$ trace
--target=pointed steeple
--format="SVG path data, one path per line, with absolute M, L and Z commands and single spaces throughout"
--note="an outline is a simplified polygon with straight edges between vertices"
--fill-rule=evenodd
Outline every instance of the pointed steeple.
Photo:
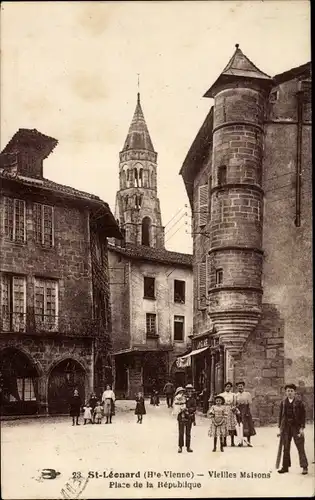
M 133 150 L 145 150 L 154 152 L 154 148 L 150 136 L 146 123 L 142 109 L 140 101 L 140 94 L 138 91 L 137 98 L 137 103 L 136 107 L 130 127 L 125 141 L 124 146 L 122 151 Z
M 268 83 L 272 81 L 272 78 L 257 68 L 247 57 L 242 51 L 239 47 L 239 44 L 235 44 L 236 49 L 232 57 L 224 69 L 219 77 L 206 93 L 205 92 L 204 97 L 208 97 L 213 98 L 216 92 L 217 87 L 221 84 L 236 80 L 240 78 L 253 79 L 258 80 L 262 82 Z

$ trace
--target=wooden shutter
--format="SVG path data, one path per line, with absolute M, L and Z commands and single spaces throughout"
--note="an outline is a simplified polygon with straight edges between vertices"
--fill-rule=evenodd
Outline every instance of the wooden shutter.
M 207 295 L 210 287 L 211 288 L 211 255 L 207 256 L 207 270 L 206 275 L 207 283 L 206 281 L 207 291 Z
M 199 304 L 199 309 L 205 309 L 207 304 L 206 298 L 207 300 L 206 279 L 206 262 L 203 262 L 198 264 L 198 284 Z
M 199 201 L 198 205 L 199 221 L 199 225 L 200 227 L 205 226 L 207 222 L 208 210 L 208 184 L 203 185 L 199 186 Z

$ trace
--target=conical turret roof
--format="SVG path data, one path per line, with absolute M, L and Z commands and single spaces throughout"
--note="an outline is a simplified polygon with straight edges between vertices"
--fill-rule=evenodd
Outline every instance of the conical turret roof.
M 146 123 L 142 109 L 140 101 L 140 95 L 138 92 L 137 99 L 137 103 L 136 107 L 130 127 L 125 141 L 124 146 L 122 151 L 131 150 L 146 150 L 154 152 L 154 148 L 150 136 Z
M 217 86 L 222 83 L 226 81 L 232 81 L 238 78 L 254 79 L 267 82 L 272 81 L 271 77 L 260 70 L 252 63 L 242 51 L 236 43 L 236 49 L 232 57 L 224 69 L 219 77 L 206 93 L 203 97 L 214 97 L 215 92 L 214 91 Z

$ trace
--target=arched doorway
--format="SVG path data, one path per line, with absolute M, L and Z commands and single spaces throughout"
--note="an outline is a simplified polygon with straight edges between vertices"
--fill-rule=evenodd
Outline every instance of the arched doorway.
M 29 357 L 19 350 L 15 348 L 5 348 L 0 353 L 0 358 L 1 374 L 0 379 L 1 383 L 0 392 L 1 415 L 11 415 L 36 414 L 38 409 L 38 379 L 39 375 L 35 365 Z
M 150 241 L 151 223 L 151 219 L 148 217 L 144 217 L 142 221 L 142 237 L 141 244 L 146 246 L 150 246 Z
M 70 398 L 73 393 L 74 389 L 78 389 L 83 404 L 85 397 L 85 378 L 86 374 L 84 368 L 75 360 L 69 358 L 60 362 L 54 367 L 50 373 L 48 381 L 48 400 L 49 414 L 68 413 L 69 411 L 69 404 Z

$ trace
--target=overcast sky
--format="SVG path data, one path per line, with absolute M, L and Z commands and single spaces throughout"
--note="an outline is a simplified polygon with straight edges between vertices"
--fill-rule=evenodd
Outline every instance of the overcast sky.
M 202 97 L 230 59 L 238 42 L 246 55 L 264 72 L 273 75 L 310 61 L 310 43 L 309 2 L 302 0 L 263 1 L 248 0 L 244 1 L 81 2 L 3 2 L 1 6 L 1 150 L 18 128 L 34 128 L 57 139 L 59 143 L 54 152 L 45 162 L 44 175 L 53 180 L 96 194 L 109 203 L 114 212 L 118 181 L 119 152 L 122 148 L 136 104 L 137 74 L 140 73 L 140 89 L 142 106 L 154 147 L 158 154 L 158 191 L 161 203 L 163 223 L 166 227 L 166 247 L 171 250 L 186 252 L 192 251 L 190 232 L 190 210 L 184 207 L 188 202 L 182 179 L 178 174 L 187 152 L 212 104 L 211 100 Z

